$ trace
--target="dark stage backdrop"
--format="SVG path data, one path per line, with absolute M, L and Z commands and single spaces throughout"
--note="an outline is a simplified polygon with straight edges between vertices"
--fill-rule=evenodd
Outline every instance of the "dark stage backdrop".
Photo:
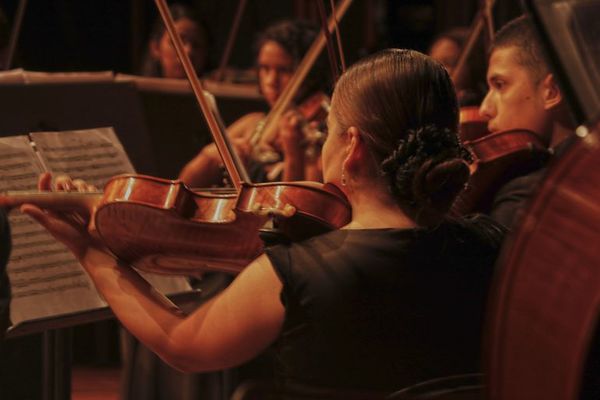
M 150 0 L 29 0 L 19 40 L 17 65 L 32 70 L 57 71 L 106 70 L 131 73 L 136 70 L 145 48 L 148 33 L 157 14 L 154 2 Z M 469 25 L 476 11 L 479 0 L 355 0 L 341 25 L 345 49 L 350 62 L 367 53 L 389 46 L 414 48 L 425 51 L 432 37 L 442 30 L 459 25 Z M 250 0 L 247 5 L 231 60 L 233 66 L 248 67 L 253 64 L 253 42 L 257 33 L 272 22 L 295 15 L 315 18 L 313 0 Z M 239 0 L 181 0 L 180 2 L 196 7 L 208 23 L 214 42 L 211 58 L 213 65 L 217 65 Z M 498 0 L 495 7 L 496 27 L 520 13 L 519 0 Z M 19 0 L 3 0 L 0 4 L 11 21 Z

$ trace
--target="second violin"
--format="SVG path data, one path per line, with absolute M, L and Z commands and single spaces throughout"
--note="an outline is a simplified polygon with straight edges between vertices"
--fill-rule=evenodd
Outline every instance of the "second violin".
M 456 201 L 453 207 L 454 214 L 462 215 L 473 212 L 489 212 L 495 191 L 491 189 L 500 187 L 513 178 L 528 171 L 533 171 L 541 167 L 549 156 L 549 151 L 538 136 L 533 132 L 526 130 L 509 130 L 488 134 L 473 140 L 465 140 L 464 144 L 472 153 L 474 161 L 468 187 Z

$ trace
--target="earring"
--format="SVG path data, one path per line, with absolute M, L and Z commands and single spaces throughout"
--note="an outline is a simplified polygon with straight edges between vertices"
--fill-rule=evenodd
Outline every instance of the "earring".
M 341 184 L 342 186 L 346 186 L 347 184 L 345 172 L 345 170 L 346 169 L 342 168 L 341 179 Z

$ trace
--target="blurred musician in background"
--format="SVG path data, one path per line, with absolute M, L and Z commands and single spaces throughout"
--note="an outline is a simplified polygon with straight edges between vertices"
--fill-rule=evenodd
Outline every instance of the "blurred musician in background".
M 488 131 L 493 132 L 515 129 L 529 130 L 539 135 L 543 142 L 556 153 L 560 153 L 567 143 L 566 139 L 573 133 L 575 127 L 560 89 L 545 60 L 539 40 L 529 19 L 524 15 L 511 21 L 498 31 L 492 44 L 487 75 L 489 90 L 480 107 L 480 114 L 488 120 Z M 511 180 L 496 192 L 492 206 L 491 215 L 494 219 L 508 227 L 513 226 L 518 217 L 518 213 L 535 190 L 544 173 L 545 160 L 540 160 L 540 168 Z
M 0 349 L 3 337 L 9 323 L 9 313 L 10 291 L 9 281 L 6 270 L 6 266 L 8 259 L 8 255 L 10 248 L 10 234 L 6 215 L 3 209 L 0 209 Z M 9 39 L 9 25 L 3 10 L 0 7 L 0 66 L 5 65 L 6 49 Z
M 10 231 L 7 217 L 4 210 L 0 208 L 0 350 L 2 347 L 2 342 L 5 332 L 8 327 L 9 321 L 10 287 L 6 268 L 10 251 L 11 243 Z
M 10 325 L 10 305 L 11 295 L 10 282 L 7 272 L 7 266 L 11 248 L 10 227 L 5 209 L 0 209 L 0 398 L 8 400 L 26 398 L 41 398 L 42 394 L 41 366 L 42 360 L 42 350 L 41 335 L 33 334 L 11 339 L 9 344 L 4 342 L 5 333 Z M 9 21 L 0 7 L 0 66 L 4 66 L 8 55 L 7 48 L 9 44 L 11 27 Z
M 282 21 L 266 29 L 260 36 L 257 42 L 257 68 L 259 88 L 270 108 L 274 105 L 292 77 L 297 66 L 316 37 L 318 30 L 309 23 L 302 21 Z M 238 153 L 248 168 L 252 181 L 259 182 L 278 179 L 280 175 L 275 169 L 279 164 L 264 164 L 252 159 L 251 141 L 254 135 L 259 134 L 266 114 L 259 112 L 244 115 L 227 128 L 227 133 Z M 223 176 L 221 159 L 214 144 L 210 144 L 201 150 L 199 154 L 182 169 L 179 178 L 192 187 L 208 187 L 222 184 Z M 312 95 L 320 91 L 328 92 L 328 81 L 318 61 L 305 80 L 294 102 L 299 104 Z M 284 152 L 291 147 L 272 142 L 274 148 L 280 152 L 284 161 L 287 156 Z
M 186 51 L 199 76 L 203 75 L 209 69 L 210 34 L 206 24 L 192 9 L 185 5 L 175 3 L 169 7 L 175 23 L 175 29 L 182 39 Z M 178 58 L 161 18 L 157 18 L 153 26 L 140 72 L 142 76 L 160 77 L 178 79 L 186 79 L 185 71 Z
M 485 84 L 485 53 L 483 48 L 481 39 L 478 39 L 465 64 L 458 75 L 453 82 L 455 86 L 460 106 L 470 106 L 479 105 L 485 94 L 486 89 Z M 435 38 L 429 50 L 429 55 L 434 59 L 440 62 L 448 71 L 452 77 L 462 52 L 470 34 L 469 28 L 463 27 L 456 27 L 441 33 Z

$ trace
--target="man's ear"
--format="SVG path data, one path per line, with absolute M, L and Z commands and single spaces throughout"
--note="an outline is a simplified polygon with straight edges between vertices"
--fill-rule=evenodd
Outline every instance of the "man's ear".
M 562 94 L 557 82 L 552 74 L 548 74 L 542 81 L 542 85 L 544 104 L 545 109 L 548 110 L 552 109 L 559 105 L 562 101 Z

